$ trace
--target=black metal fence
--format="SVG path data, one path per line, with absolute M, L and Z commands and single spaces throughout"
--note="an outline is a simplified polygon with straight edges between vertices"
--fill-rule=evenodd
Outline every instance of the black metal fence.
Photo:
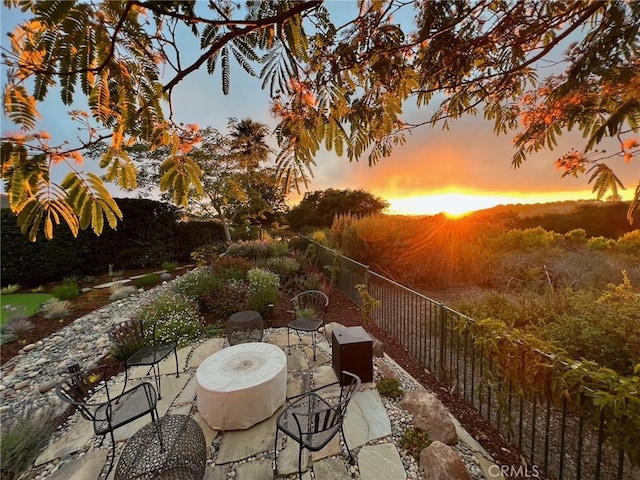
M 519 395 L 509 379 L 501 378 L 483 349 L 475 344 L 471 335 L 454 327 L 463 322 L 473 322 L 473 320 L 419 293 L 369 270 L 367 266 L 338 254 L 334 251 L 305 238 L 308 244 L 314 243 L 317 249 L 319 266 L 326 271 L 333 268 L 337 288 L 360 307 L 361 298 L 356 288 L 357 284 L 364 284 L 372 297 L 381 301 L 381 306 L 373 309 L 372 321 L 407 350 L 414 359 L 430 371 L 459 398 L 475 408 L 502 436 L 517 447 L 529 465 L 525 470 L 514 464 L 510 473 L 520 472 L 522 478 L 533 477 L 539 472 L 552 479 L 599 480 L 640 480 L 640 469 L 632 466 L 622 451 L 612 448 L 603 434 L 606 419 L 601 416 L 599 428 L 595 428 L 581 417 L 569 412 L 565 401 L 559 409 L 548 399 L 530 399 Z

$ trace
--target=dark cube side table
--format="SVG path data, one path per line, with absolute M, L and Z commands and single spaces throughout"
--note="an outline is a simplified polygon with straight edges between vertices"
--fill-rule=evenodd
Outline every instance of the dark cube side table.
M 342 385 L 344 380 L 348 380 L 342 378 L 341 372 L 346 370 L 357 375 L 363 383 L 373 381 L 373 357 L 372 346 L 373 342 L 371 336 L 365 331 L 363 327 L 358 326 L 356 327 L 350 327 L 334 328 L 332 335 L 332 362 L 333 368 Z

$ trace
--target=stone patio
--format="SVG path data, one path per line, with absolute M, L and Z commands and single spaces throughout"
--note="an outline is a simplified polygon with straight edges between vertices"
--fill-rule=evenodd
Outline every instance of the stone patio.
M 214 338 L 179 350 L 180 377 L 176 379 L 174 358 L 169 358 L 161 365 L 163 398 L 158 402 L 158 414 L 187 414 L 193 416 L 203 430 L 207 446 L 207 464 L 205 480 L 220 480 L 232 478 L 239 480 L 254 480 L 273 479 L 272 463 L 275 431 L 275 420 L 281 408 L 271 417 L 245 430 L 219 432 L 210 428 L 197 412 L 195 371 L 204 359 L 228 345 L 224 338 Z M 320 452 L 303 454 L 304 480 L 330 480 L 352 479 L 373 480 L 404 480 L 408 478 L 424 478 L 415 465 L 410 468 L 394 443 L 389 415 L 374 383 L 365 383 L 351 401 L 344 424 L 346 438 L 357 464 L 350 465 L 339 434 Z M 27 478 L 47 478 L 51 480 L 93 480 L 104 477 L 109 464 L 110 441 L 108 436 L 101 445 L 94 435 L 91 423 L 74 414 L 65 432 L 57 436 L 39 456 L 32 471 L 37 475 Z M 301 343 L 294 334 L 295 341 L 287 360 L 288 381 L 287 396 L 297 395 L 311 387 L 315 388 L 337 381 L 331 363 L 330 347 L 324 338 L 319 342 L 316 362 L 312 361 L 310 337 L 303 336 Z M 279 435 L 278 478 L 297 478 L 298 444 Z M 147 416 L 115 431 L 118 456 L 129 437 L 150 420 Z M 287 353 L 286 330 L 273 329 L 265 332 L 265 341 L 281 347 Z M 475 451 L 482 452 L 482 448 L 458 425 L 460 436 Z M 147 372 L 140 367 L 129 378 L 139 381 Z M 492 463 L 484 457 L 485 472 Z M 114 476 L 115 467 L 108 478 Z M 384 362 L 393 362 L 387 357 Z M 47 464 L 47 469 L 38 468 Z M 122 381 L 122 375 L 115 381 Z

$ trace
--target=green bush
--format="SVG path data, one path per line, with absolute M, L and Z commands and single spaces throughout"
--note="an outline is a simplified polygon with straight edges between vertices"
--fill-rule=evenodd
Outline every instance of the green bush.
M 220 319 L 224 319 L 233 313 L 248 309 L 247 302 L 249 294 L 250 288 L 246 281 L 232 279 L 225 282 L 221 287 L 221 289 L 204 296 L 201 302 L 205 311 L 209 312 L 214 317 Z
M 254 261 L 240 257 L 225 256 L 216 259 L 211 265 L 210 268 L 211 272 L 225 279 L 244 280 L 246 277 L 248 271 L 256 266 Z
M 540 227 L 535 227 L 522 230 L 518 229 L 512 229 L 498 236 L 495 240 L 496 245 L 498 250 L 508 251 L 511 250 L 532 250 L 551 247 L 558 244 L 563 239 L 562 235 L 552 232 L 547 231 Z
M 250 287 L 250 291 L 247 303 L 249 309 L 257 311 L 264 316 L 268 314 L 270 309 L 269 304 L 274 305 L 278 299 L 279 279 L 278 275 L 270 271 L 258 268 L 252 268 L 247 275 L 247 279 Z
M 266 260 L 264 267 L 280 276 L 288 276 L 294 274 L 300 270 L 301 266 L 299 262 L 293 258 L 289 257 L 271 257 Z
M 431 442 L 427 433 L 419 429 L 412 427 L 408 427 L 403 433 L 399 441 L 399 446 L 404 449 L 407 453 L 411 455 L 419 462 L 420 453 L 423 449 L 429 446 Z
M 177 341 L 180 346 L 184 346 L 199 336 L 202 326 L 202 322 L 199 313 L 197 300 L 181 294 L 163 294 L 150 303 L 142 307 L 132 315 L 145 321 L 145 328 L 149 328 L 153 322 L 158 321 L 156 329 L 156 339 L 163 341 Z
M 598 237 L 593 237 L 588 239 L 586 246 L 588 250 L 603 251 L 609 249 L 615 242 L 599 235 Z
M 571 248 L 581 247 L 585 245 L 587 241 L 587 236 L 585 230 L 581 228 L 575 229 L 568 232 L 563 235 L 564 240 L 566 245 Z
M 252 259 L 265 258 L 271 256 L 270 246 L 271 242 L 263 240 L 249 240 L 245 241 L 240 241 L 230 244 L 225 253 L 227 256 L 240 257 Z
M 163 267 L 161 268 L 165 270 L 168 272 L 172 272 L 176 270 L 178 266 L 178 265 L 176 262 L 164 261 L 161 266 Z
M 173 291 L 193 298 L 199 300 L 204 296 L 220 289 L 222 283 L 222 279 L 212 274 L 208 268 L 201 267 L 190 271 L 175 280 L 172 284 Z
M 32 408 L 27 408 L 16 414 L 8 417 L 2 422 L 2 442 L 0 442 L 0 456 L 2 460 L 0 469 L 2 480 L 14 480 L 19 478 L 22 472 L 26 471 L 37 457 L 41 449 L 49 440 L 57 424 L 52 409 L 43 410 Z
M 394 378 L 382 378 L 378 383 L 377 381 L 376 387 L 380 395 L 388 397 L 394 399 L 398 399 L 402 397 L 403 391 L 399 382 L 399 381 Z
M 536 329 L 537 334 L 542 338 L 553 341 L 567 351 L 572 358 L 594 361 L 600 365 L 614 370 L 621 375 L 632 375 L 634 366 L 640 358 L 640 329 L 636 328 L 640 314 L 640 295 L 635 293 L 627 275 L 623 273 L 623 282 L 618 285 L 611 284 L 593 301 L 582 301 L 574 311 L 567 314 L 560 314 L 544 328 Z
M 268 246 L 268 251 L 270 256 L 275 257 L 286 257 L 289 253 L 289 244 L 285 241 L 271 241 Z
M 160 281 L 160 277 L 156 274 L 150 273 L 134 280 L 133 284 L 134 284 L 136 288 L 142 288 L 148 286 L 157 285 Z
M 219 241 L 203 245 L 193 250 L 190 254 L 191 260 L 195 262 L 197 266 L 206 266 L 211 264 L 218 259 L 221 254 L 225 252 L 227 246 L 226 242 Z
M 615 246 L 616 250 L 624 253 L 636 255 L 640 255 L 640 228 L 635 230 L 627 233 L 618 239 Z
M 60 300 L 70 300 L 74 299 L 78 297 L 80 292 L 77 283 L 73 283 L 64 283 L 63 285 L 55 286 L 52 290 L 52 295 L 56 298 Z

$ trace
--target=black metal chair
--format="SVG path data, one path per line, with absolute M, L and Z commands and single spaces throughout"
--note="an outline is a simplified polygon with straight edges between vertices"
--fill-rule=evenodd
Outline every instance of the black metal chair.
M 351 376 L 351 382 L 341 386 L 339 398 L 325 398 L 318 393 L 325 389 L 341 384 L 336 382 L 310 391 L 304 394 L 288 399 L 284 409 L 276 419 L 276 430 L 274 450 L 274 475 L 278 475 L 277 461 L 278 439 L 278 434 L 280 430 L 299 444 L 298 466 L 299 478 L 302 479 L 302 452 L 304 448 L 313 452 L 319 451 L 327 445 L 336 434 L 340 431 L 344 440 L 351 464 L 355 464 L 344 434 L 343 423 L 348 404 L 360 387 L 361 382 L 359 377 L 351 372 L 342 371 L 343 378 Z
M 109 331 L 109 337 L 118 352 L 117 356 L 125 361 L 125 389 L 128 379 L 128 371 L 130 367 L 139 366 L 150 366 L 149 372 L 153 371 L 158 396 L 161 400 L 160 372 L 158 364 L 166 358 L 173 350 L 176 366 L 176 377 L 179 377 L 179 368 L 177 352 L 177 342 L 171 341 L 158 341 L 156 337 L 156 328 L 159 321 L 154 321 L 150 330 L 145 329 L 145 321 L 138 319 L 131 319 L 113 325 Z
M 300 332 L 312 332 L 313 360 L 316 361 L 316 334 L 319 329 L 325 325 L 325 317 L 329 304 L 329 298 L 323 292 L 315 290 L 308 290 L 293 297 L 291 300 L 293 307 L 294 320 L 288 323 L 287 328 L 288 354 L 291 353 L 289 336 L 291 330 L 295 330 L 301 340 Z
M 115 447 L 114 430 L 148 414 L 153 422 L 159 418 L 156 407 L 158 398 L 156 391 L 151 383 L 145 382 L 127 390 L 123 389 L 119 394 L 115 395 L 109 389 L 106 374 L 108 366 L 95 367 L 82 371 L 77 364 L 69 367 L 70 374 L 56 384 L 56 394 L 61 400 L 74 406 L 86 420 L 92 421 L 95 434 L 105 437 L 108 432 L 111 438 L 112 448 L 112 455 L 107 477 L 113 467 L 115 455 Z M 102 398 L 97 398 L 103 390 L 106 396 Z

